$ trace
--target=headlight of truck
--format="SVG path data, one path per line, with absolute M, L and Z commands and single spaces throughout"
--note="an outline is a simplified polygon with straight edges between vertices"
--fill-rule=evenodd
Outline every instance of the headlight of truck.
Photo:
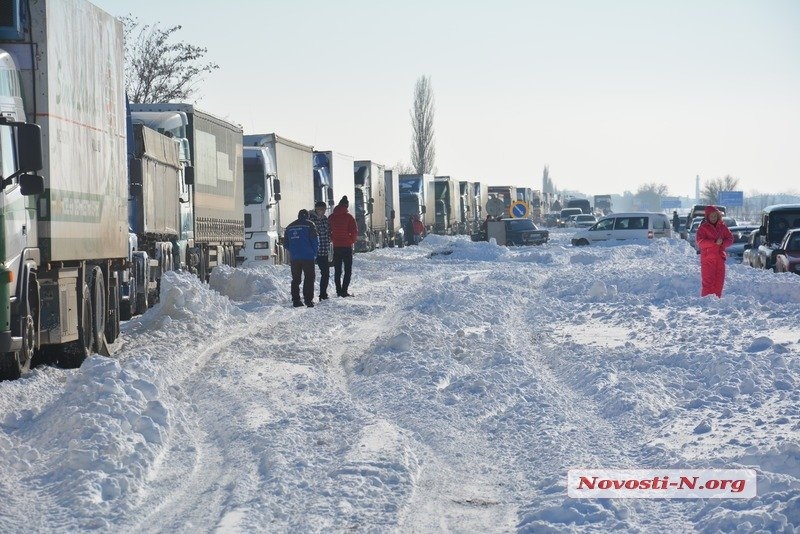
M 269 248 L 268 243 L 269 242 L 255 242 L 253 246 L 254 249 L 267 249 Z

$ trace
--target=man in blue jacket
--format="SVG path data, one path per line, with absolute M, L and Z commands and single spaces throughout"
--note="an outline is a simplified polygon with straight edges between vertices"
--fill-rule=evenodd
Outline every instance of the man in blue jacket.
M 303 209 L 298 212 L 298 219 L 288 225 L 285 229 L 285 246 L 290 256 L 290 265 L 292 278 L 291 285 L 291 294 L 294 307 L 301 307 L 304 303 L 308 307 L 314 307 L 315 262 L 319 248 L 319 240 L 316 227 L 309 219 L 309 214 L 307 210 Z M 300 300 L 300 287 L 301 275 L 303 279 L 303 301 Z

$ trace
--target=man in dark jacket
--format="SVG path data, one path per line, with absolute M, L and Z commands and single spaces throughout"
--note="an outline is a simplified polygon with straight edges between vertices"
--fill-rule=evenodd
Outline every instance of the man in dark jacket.
M 348 291 L 351 278 L 353 254 L 353 247 L 357 240 L 358 230 L 354 217 L 348 213 L 349 199 L 344 195 L 329 218 L 331 241 L 333 248 L 334 274 L 337 295 L 341 297 L 348 297 L 352 296 Z M 344 276 L 342 280 L 342 267 L 344 267 Z
M 324 201 L 318 201 L 315 205 L 314 213 L 310 214 L 310 219 L 316 227 L 319 239 L 319 248 L 316 258 L 316 263 L 320 270 L 319 299 L 324 300 L 328 299 L 327 290 L 329 282 L 329 271 L 330 267 L 329 260 L 330 244 L 330 227 L 328 219 L 325 214 L 327 206 Z
M 309 214 L 307 210 L 303 209 L 298 212 L 298 219 L 288 225 L 285 229 L 285 246 L 290 256 L 290 265 L 292 277 L 291 286 L 291 294 L 294 307 L 302 307 L 304 302 L 307 307 L 313 307 L 315 272 L 314 264 L 319 248 L 319 240 L 316 227 L 309 219 Z M 303 279 L 303 301 L 300 300 L 300 288 L 301 275 Z

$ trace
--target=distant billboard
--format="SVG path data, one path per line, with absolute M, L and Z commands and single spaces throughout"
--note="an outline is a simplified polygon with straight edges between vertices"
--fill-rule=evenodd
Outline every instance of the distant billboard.
M 681 202 L 679 197 L 661 197 L 661 209 L 673 209 L 681 207 Z
M 730 207 L 743 207 L 743 191 L 719 191 L 718 194 L 718 204 L 723 206 Z

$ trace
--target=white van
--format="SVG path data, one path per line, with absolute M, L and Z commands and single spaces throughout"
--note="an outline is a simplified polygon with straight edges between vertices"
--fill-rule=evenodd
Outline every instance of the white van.
M 597 241 L 639 239 L 651 239 L 661 237 L 672 237 L 672 229 L 671 222 L 666 214 L 653 212 L 631 212 L 627 213 L 615 213 L 603 217 L 590 227 L 578 229 L 572 238 L 571 242 L 575 246 L 583 246 Z

